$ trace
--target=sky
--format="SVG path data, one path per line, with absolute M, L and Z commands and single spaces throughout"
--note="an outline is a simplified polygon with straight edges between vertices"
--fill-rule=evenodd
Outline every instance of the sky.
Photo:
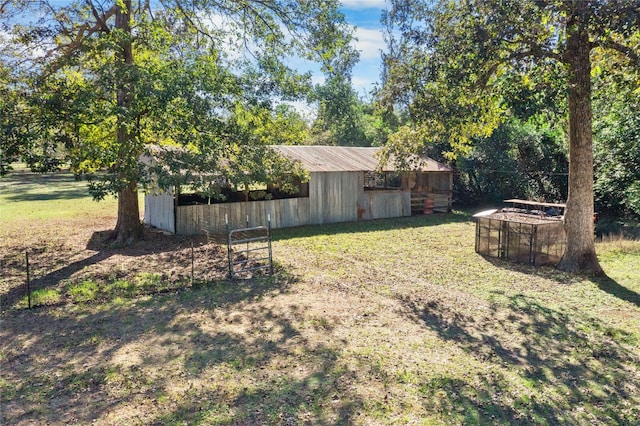
M 357 39 L 354 46 L 360 53 L 360 60 L 353 70 L 352 75 L 352 86 L 361 99 L 366 101 L 371 99 L 371 92 L 380 81 L 382 68 L 381 53 L 386 48 L 382 34 L 382 26 L 380 22 L 382 10 L 386 8 L 386 0 L 342 0 L 341 11 L 345 16 L 347 22 L 356 27 L 354 35 Z M 301 72 L 310 71 L 313 75 L 312 80 L 315 85 L 324 83 L 324 77 L 320 70 L 319 64 L 292 57 L 291 66 Z M 313 120 L 317 111 L 315 105 L 310 105 L 303 101 L 288 102 L 309 121 Z
M 374 84 L 380 81 L 381 67 L 381 53 L 385 48 L 381 31 L 382 27 L 380 22 L 381 12 L 386 6 L 385 0 L 342 0 L 342 10 L 348 22 L 357 27 L 356 32 L 357 41 L 356 48 L 360 53 L 360 61 L 354 69 L 352 81 L 355 89 L 360 96 L 367 96 L 374 87 Z
M 382 26 L 380 20 L 382 10 L 386 8 L 386 0 L 342 0 L 341 10 L 344 14 L 348 23 L 356 27 L 355 35 L 357 39 L 355 47 L 360 53 L 360 62 L 353 68 L 352 81 L 354 88 L 360 97 L 368 99 L 372 90 L 380 80 L 381 68 L 381 52 L 385 47 L 381 31 Z M 295 61 L 294 67 L 303 68 L 298 71 L 310 70 L 313 74 L 313 82 L 322 83 L 324 79 L 318 65 Z M 66 5 L 71 0 L 49 0 L 55 5 Z

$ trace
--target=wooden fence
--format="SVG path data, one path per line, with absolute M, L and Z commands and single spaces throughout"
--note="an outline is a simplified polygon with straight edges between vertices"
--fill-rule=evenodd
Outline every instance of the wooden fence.
M 292 227 L 309 224 L 309 198 L 292 198 L 285 199 L 231 203 L 223 203 L 203 205 L 177 206 L 176 211 L 176 234 L 188 235 L 206 233 L 222 234 L 226 232 L 226 223 L 227 219 L 231 229 L 264 225 L 267 221 L 267 215 L 270 215 L 272 228 Z

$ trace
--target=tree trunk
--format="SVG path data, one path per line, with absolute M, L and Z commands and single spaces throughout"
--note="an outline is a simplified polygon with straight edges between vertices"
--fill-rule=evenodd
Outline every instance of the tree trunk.
M 557 268 L 570 272 L 602 276 L 603 272 L 595 253 L 593 214 L 594 210 L 592 131 L 591 84 L 590 75 L 591 71 L 589 34 L 586 29 L 586 16 L 578 11 L 569 20 L 567 26 L 567 44 L 565 58 L 569 71 L 569 185 L 567 205 L 565 217 L 565 229 L 567 236 L 567 249 Z
M 142 234 L 142 227 L 139 215 L 139 207 L 137 185 L 135 182 L 130 182 L 127 187 L 119 191 L 118 196 L 118 217 L 113 237 L 115 244 L 128 244 L 141 238 Z
M 138 239 L 142 236 L 142 226 L 140 221 L 137 188 L 137 181 L 135 177 L 135 170 L 130 170 L 137 160 L 138 150 L 133 148 L 137 145 L 130 132 L 131 126 L 128 126 L 132 94 L 132 83 L 130 77 L 130 69 L 133 64 L 133 58 L 130 20 L 131 0 L 123 0 L 123 7 L 119 7 L 116 13 L 116 28 L 122 31 L 125 35 L 120 42 L 120 59 L 122 63 L 122 78 L 119 82 L 120 86 L 117 92 L 118 122 L 116 132 L 118 151 L 117 166 L 119 179 L 124 180 L 125 186 L 118 192 L 118 216 L 116 226 L 113 235 L 113 240 L 118 244 L 127 244 Z

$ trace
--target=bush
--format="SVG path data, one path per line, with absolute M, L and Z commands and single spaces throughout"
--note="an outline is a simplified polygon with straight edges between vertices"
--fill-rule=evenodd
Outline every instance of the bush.
M 488 202 L 498 203 L 507 198 L 523 198 L 550 201 L 566 201 L 568 181 L 567 177 L 568 163 L 562 135 L 550 128 L 514 119 L 499 126 L 490 137 L 476 141 L 470 154 L 457 161 L 458 174 L 456 189 L 458 201 L 465 205 L 475 205 Z

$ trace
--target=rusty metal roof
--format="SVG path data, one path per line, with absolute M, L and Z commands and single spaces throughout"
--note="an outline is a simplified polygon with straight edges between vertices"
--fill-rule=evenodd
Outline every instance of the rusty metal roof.
M 299 161 L 308 172 L 330 172 L 353 171 L 375 171 L 378 167 L 379 162 L 378 153 L 381 148 L 377 147 L 360 147 L 326 146 L 277 145 L 272 147 L 290 159 Z M 423 157 L 418 170 L 433 172 L 452 172 L 451 168 L 428 157 Z M 396 171 L 394 163 L 390 162 L 383 167 L 381 171 Z

